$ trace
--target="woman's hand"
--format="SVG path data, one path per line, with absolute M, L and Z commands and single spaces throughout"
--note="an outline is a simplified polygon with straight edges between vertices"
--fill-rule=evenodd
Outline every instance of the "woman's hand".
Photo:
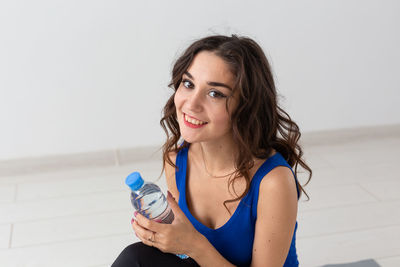
M 174 214 L 174 221 L 170 224 L 159 223 L 148 219 L 139 213 L 136 214 L 136 220 L 132 220 L 132 226 L 137 236 L 144 244 L 158 248 L 163 252 L 178 254 L 190 254 L 190 249 L 195 242 L 202 238 L 201 234 L 196 230 L 187 218 L 169 191 L 168 192 L 167 200 Z

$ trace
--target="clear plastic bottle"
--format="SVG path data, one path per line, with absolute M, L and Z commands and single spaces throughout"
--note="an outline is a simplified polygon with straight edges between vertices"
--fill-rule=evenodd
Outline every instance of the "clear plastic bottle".
M 132 189 L 131 196 L 131 202 L 134 208 L 141 214 L 147 218 L 159 222 L 169 224 L 174 220 L 174 215 L 172 211 L 167 202 L 166 198 L 159 187 L 155 184 L 150 182 L 145 182 L 142 178 L 139 172 L 134 172 L 126 178 L 125 183 Z
M 129 186 L 132 191 L 130 195 L 132 205 L 138 212 L 147 218 L 162 223 L 168 224 L 172 223 L 174 219 L 174 215 L 172 210 L 168 204 L 168 202 L 165 196 L 157 185 L 151 182 L 145 182 L 141 176 L 139 172 L 134 172 L 126 177 L 125 183 Z M 177 256 L 183 259 L 188 258 L 188 256 L 183 254 L 177 254 Z

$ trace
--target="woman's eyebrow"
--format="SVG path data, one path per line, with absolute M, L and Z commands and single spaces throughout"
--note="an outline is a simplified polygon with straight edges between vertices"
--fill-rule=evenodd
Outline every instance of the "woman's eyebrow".
M 208 81 L 207 84 L 211 86 L 224 87 L 232 91 L 233 91 L 231 87 L 223 83 L 218 82 Z M 193 76 L 187 71 L 185 71 L 184 74 L 188 76 L 190 79 L 195 80 Z

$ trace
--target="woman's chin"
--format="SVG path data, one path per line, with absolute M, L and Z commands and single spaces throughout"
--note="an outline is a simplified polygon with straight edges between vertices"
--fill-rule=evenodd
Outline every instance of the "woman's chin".
M 181 135 L 182 139 L 189 143 L 194 143 L 204 141 L 204 138 L 202 138 L 199 136 L 191 134 L 185 132 L 181 132 Z
M 189 143 L 194 143 L 199 142 L 199 139 L 197 138 L 195 138 L 191 136 L 186 136 L 182 135 L 183 140 L 184 140 Z

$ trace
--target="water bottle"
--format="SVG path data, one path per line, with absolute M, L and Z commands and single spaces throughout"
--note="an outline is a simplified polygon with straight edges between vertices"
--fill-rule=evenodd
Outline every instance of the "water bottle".
M 166 198 L 159 187 L 155 184 L 150 182 L 145 182 L 142 178 L 139 172 L 134 172 L 126 178 L 125 183 L 130 187 L 132 191 L 130 195 L 132 205 L 138 212 L 147 218 L 159 222 L 169 224 L 174 220 L 174 215 L 172 211 L 167 202 Z
M 169 205 L 165 196 L 157 185 L 153 183 L 144 181 L 139 172 L 134 172 L 126 177 L 125 183 L 129 186 L 132 191 L 130 195 L 131 202 L 133 206 L 137 211 L 148 219 L 157 221 L 157 222 L 169 224 L 173 222 L 174 218 L 173 212 Z M 183 254 L 177 254 L 177 256 L 183 259 L 188 258 L 188 256 Z

